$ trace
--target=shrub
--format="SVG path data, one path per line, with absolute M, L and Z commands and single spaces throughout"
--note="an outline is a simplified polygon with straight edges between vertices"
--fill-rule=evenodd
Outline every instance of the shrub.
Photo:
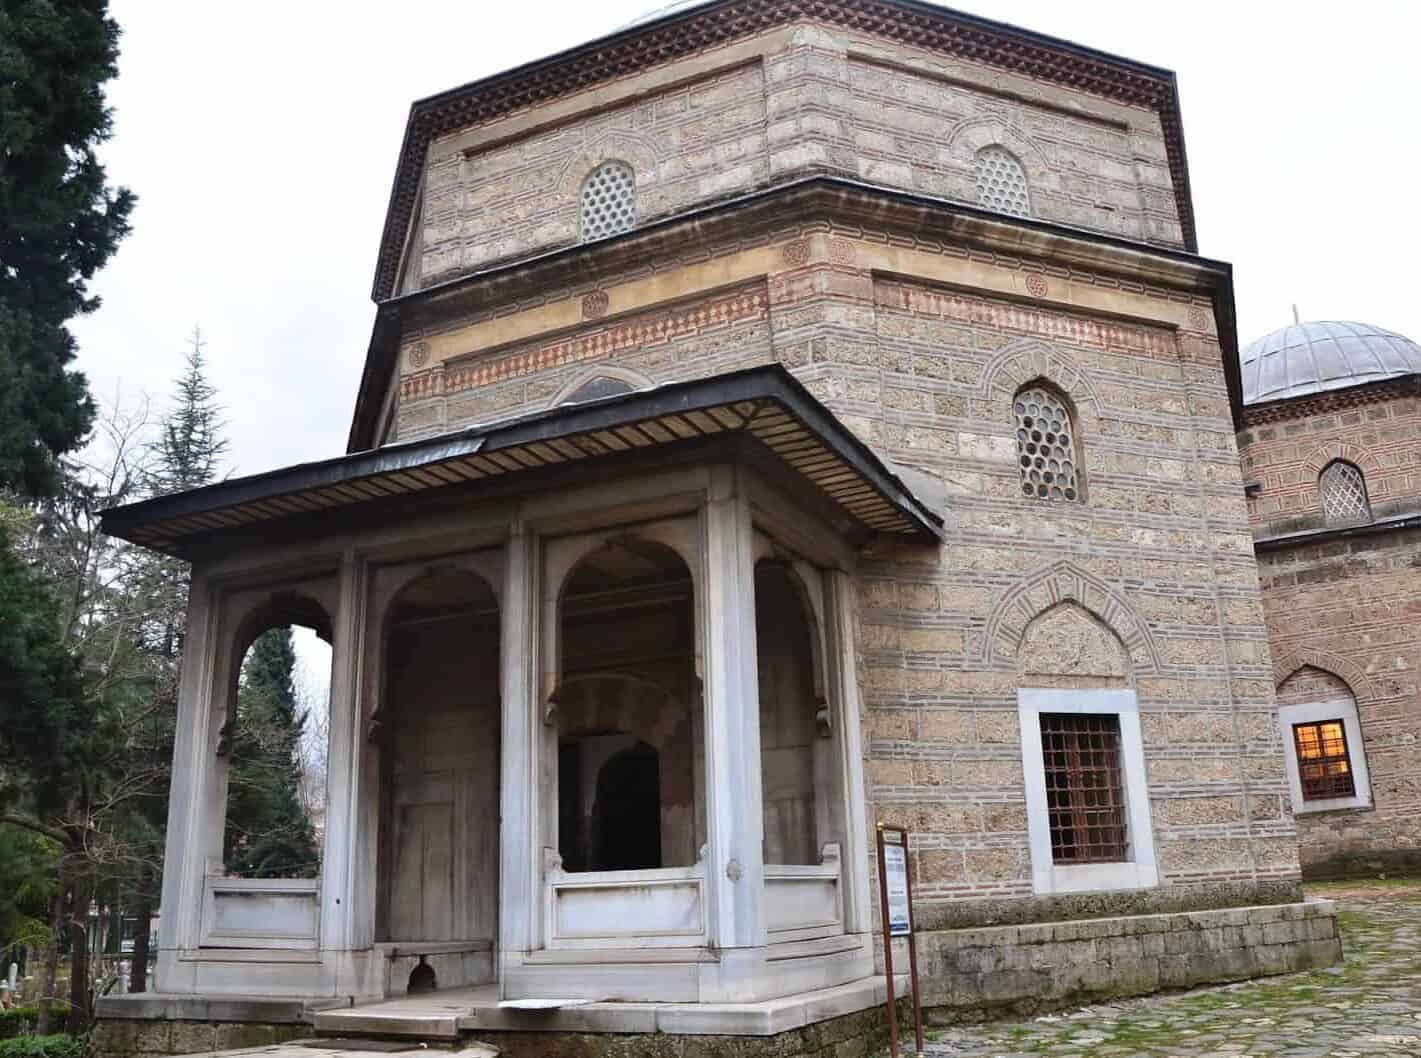
M 0 1058 L 84 1058 L 86 1047 L 86 1038 L 59 1034 L 43 1036 L 24 1035 L 0 1041 Z
M 0 1010 L 0 1040 L 32 1033 L 37 1022 L 39 1010 L 35 1004 L 17 1006 L 4 1010 Z M 69 1005 L 55 1001 L 51 1006 L 51 1026 L 62 1026 L 69 1017 Z

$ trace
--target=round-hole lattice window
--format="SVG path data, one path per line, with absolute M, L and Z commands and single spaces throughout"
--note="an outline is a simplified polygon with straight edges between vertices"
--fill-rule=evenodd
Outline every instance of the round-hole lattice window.
M 1038 387 L 1021 392 L 1015 399 L 1014 408 L 1017 431 L 1017 445 L 1022 494 L 1032 498 L 1075 500 L 1079 498 L 1078 472 L 1071 418 L 1063 400 L 1048 390 Z
M 1000 147 L 987 147 L 977 153 L 975 167 L 975 174 L 979 203 L 985 207 L 1015 216 L 1028 217 L 1032 215 L 1025 173 L 1020 163 L 1011 153 Z
M 584 242 L 604 238 L 631 229 L 635 223 L 635 177 L 632 168 L 624 162 L 614 161 L 605 163 L 592 172 L 583 185 L 581 201 L 581 237 Z

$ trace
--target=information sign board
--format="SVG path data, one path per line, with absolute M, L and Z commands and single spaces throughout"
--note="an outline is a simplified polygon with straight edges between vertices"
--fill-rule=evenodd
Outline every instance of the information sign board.
M 917 1055 L 922 1056 L 924 1046 L 915 941 L 912 920 L 912 893 L 910 872 L 909 835 L 905 828 L 879 823 L 877 827 L 877 854 L 881 919 L 884 932 L 884 965 L 887 989 L 887 1015 L 890 1037 L 890 1056 L 898 1058 L 897 985 L 893 967 L 895 938 L 904 938 L 907 944 L 909 959 L 909 975 L 913 1006 Z
M 902 846 L 885 842 L 884 851 L 885 883 L 888 912 L 887 920 L 889 935 L 893 937 L 906 936 L 912 932 L 911 909 L 908 892 L 907 863 L 905 851 Z

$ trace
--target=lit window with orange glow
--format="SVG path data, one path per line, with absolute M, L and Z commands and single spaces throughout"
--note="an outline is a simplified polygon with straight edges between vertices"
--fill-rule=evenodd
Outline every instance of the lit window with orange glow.
M 1356 791 L 1344 723 L 1340 718 L 1311 723 L 1294 724 L 1293 730 L 1298 766 L 1298 776 L 1304 800 L 1319 800 L 1354 796 Z

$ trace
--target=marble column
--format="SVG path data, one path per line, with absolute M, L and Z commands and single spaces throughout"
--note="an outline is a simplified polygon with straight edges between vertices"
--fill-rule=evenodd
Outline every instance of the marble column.
M 756 948 L 767 943 L 763 909 L 764 875 L 758 675 L 755 634 L 754 545 L 749 505 L 733 468 L 716 468 L 702 517 L 703 573 L 704 682 L 708 847 L 705 863 L 710 935 L 717 949 Z
M 501 611 L 501 751 L 499 917 L 498 957 L 500 992 L 503 996 L 507 975 L 503 969 L 540 944 L 539 910 L 542 906 L 538 799 L 537 795 L 541 756 L 541 721 L 538 697 L 539 677 L 539 550 L 537 537 L 521 525 L 513 525 L 505 556 L 505 583 Z

